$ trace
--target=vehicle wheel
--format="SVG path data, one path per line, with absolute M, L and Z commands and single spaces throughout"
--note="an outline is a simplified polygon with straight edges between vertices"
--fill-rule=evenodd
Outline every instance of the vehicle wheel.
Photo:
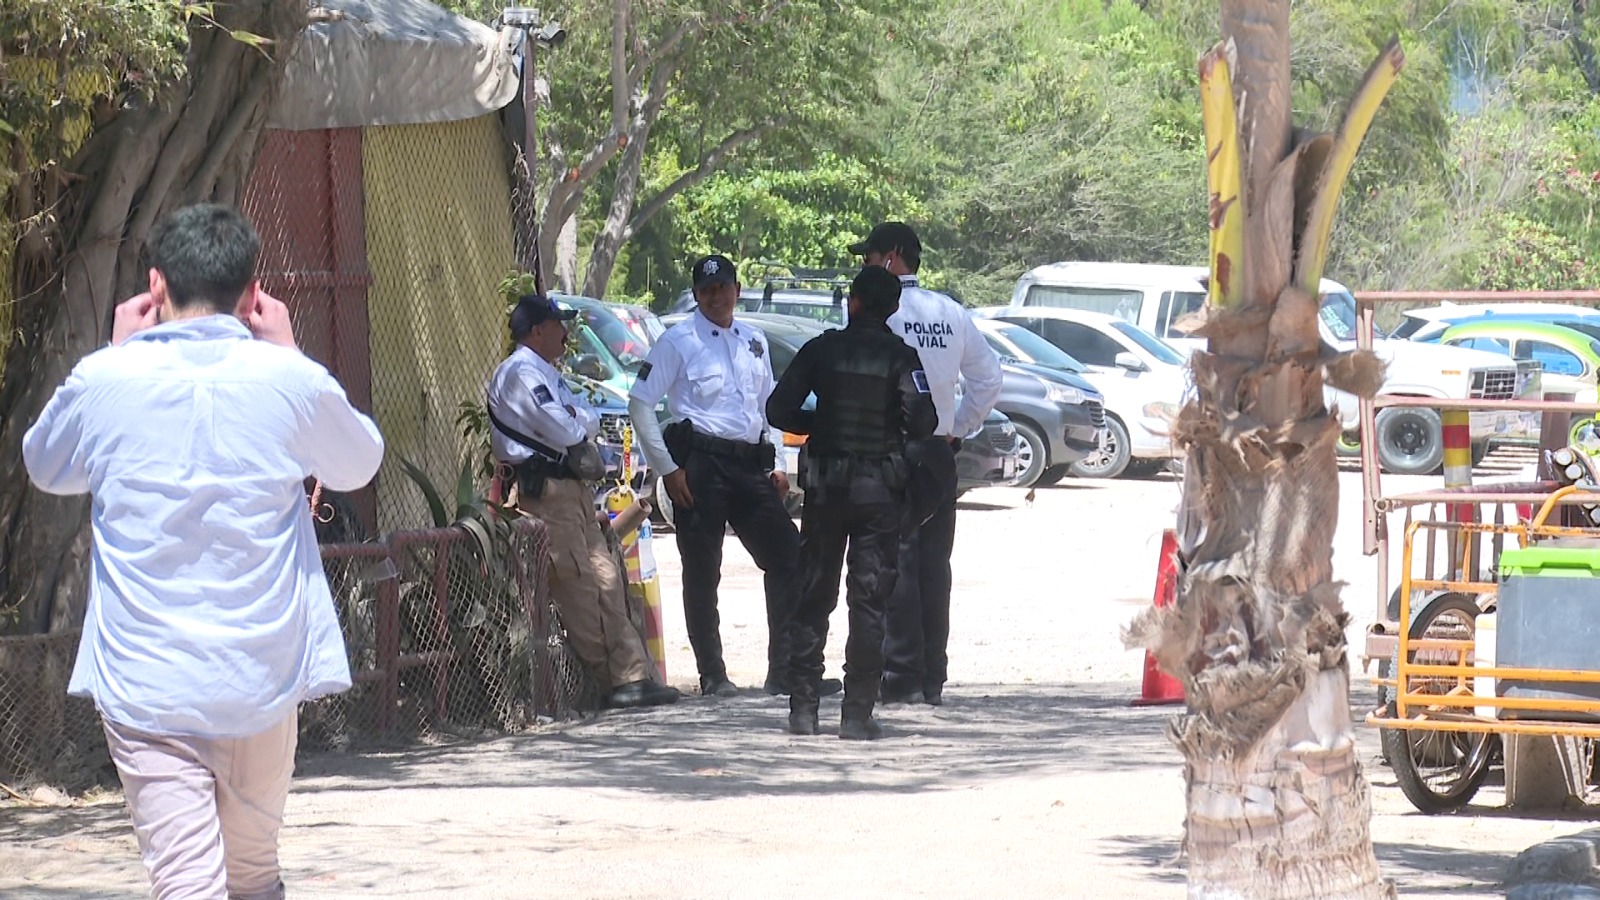
M 1336 442 L 1336 455 L 1342 459 L 1358 459 L 1360 454 L 1360 443 L 1358 433 L 1341 433 Z
M 1057 484 L 1070 473 L 1070 465 L 1058 465 L 1046 468 L 1034 483 L 1035 486 L 1052 486 Z
M 1019 474 L 1013 486 L 1024 488 L 1033 486 L 1041 477 L 1048 466 L 1048 446 L 1043 436 L 1034 426 L 1020 420 L 1012 420 L 1019 440 L 1018 449 L 1018 462 Z
M 1474 443 L 1471 448 L 1471 465 L 1475 467 L 1481 464 L 1491 452 L 1490 443 L 1486 440 Z
M 1069 470 L 1073 475 L 1083 478 L 1115 478 L 1123 474 L 1131 460 L 1130 440 L 1127 430 L 1117 418 L 1108 416 L 1106 420 L 1106 433 L 1103 446 L 1083 459 L 1070 465 Z
M 1378 443 L 1377 454 L 1383 469 L 1395 474 L 1414 475 L 1431 474 L 1440 468 L 1443 458 L 1442 422 L 1439 414 L 1432 409 L 1418 408 L 1388 408 L 1377 415 L 1376 428 Z
M 1168 470 L 1170 463 L 1169 459 L 1137 459 L 1131 460 L 1126 470 L 1125 475 L 1132 478 L 1149 478 Z
M 1387 729 L 1381 731 L 1383 749 L 1403 793 L 1420 812 L 1434 813 L 1452 810 L 1468 803 L 1484 782 L 1498 749 L 1499 736 L 1483 733 Z M 1474 636 L 1479 608 L 1472 599 L 1455 593 L 1436 597 L 1413 621 L 1408 631 L 1411 640 L 1424 638 L 1469 640 Z M 1457 679 L 1443 677 L 1435 679 L 1419 679 L 1412 684 L 1413 692 L 1442 694 L 1459 689 Z M 1454 662 L 1457 657 L 1450 651 L 1413 650 L 1411 661 Z M 1389 716 L 1396 715 L 1396 703 L 1391 699 L 1386 706 Z

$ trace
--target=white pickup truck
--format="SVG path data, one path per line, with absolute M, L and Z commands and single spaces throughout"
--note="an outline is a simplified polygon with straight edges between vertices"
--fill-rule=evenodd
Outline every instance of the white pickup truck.
M 1037 267 L 1018 279 L 1011 306 L 1052 306 L 1110 313 L 1147 329 L 1186 353 L 1204 346 L 1204 340 L 1187 336 L 1182 319 L 1205 306 L 1205 267 L 1086 262 L 1066 262 Z M 1380 394 L 1448 399 L 1486 398 L 1495 399 L 1542 397 L 1537 363 L 1517 363 L 1506 356 L 1480 351 L 1379 338 L 1374 343 L 1374 351 L 1389 367 Z M 1440 468 L 1443 457 L 1442 425 L 1438 411 L 1422 408 L 1388 408 L 1377 416 L 1378 456 L 1386 471 L 1402 474 L 1428 474 Z M 1471 413 L 1471 433 L 1475 462 L 1487 453 L 1492 441 L 1523 441 L 1536 439 L 1539 423 L 1536 414 L 1494 411 Z M 1320 328 L 1324 341 L 1342 350 L 1355 348 L 1356 302 L 1344 286 L 1324 278 Z M 1355 453 L 1359 418 L 1358 404 L 1354 396 L 1329 388 L 1326 395 L 1331 410 L 1336 408 L 1346 435 L 1340 451 Z

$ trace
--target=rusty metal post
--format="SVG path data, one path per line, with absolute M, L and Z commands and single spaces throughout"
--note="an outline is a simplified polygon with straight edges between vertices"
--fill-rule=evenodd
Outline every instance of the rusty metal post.
M 392 733 L 398 704 L 399 660 L 399 578 L 387 578 L 377 585 L 375 619 L 377 668 L 380 674 L 378 728 L 385 735 Z
M 438 649 L 434 667 L 435 687 L 435 715 L 438 721 L 447 721 L 449 686 L 453 673 L 454 649 L 449 627 L 449 567 L 454 540 L 440 540 L 437 545 L 434 561 L 432 624 Z

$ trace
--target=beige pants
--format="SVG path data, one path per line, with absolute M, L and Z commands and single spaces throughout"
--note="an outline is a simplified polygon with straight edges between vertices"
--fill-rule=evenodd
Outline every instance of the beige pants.
M 120 776 L 145 867 L 151 877 L 154 900 L 281 900 L 285 892 L 279 875 L 278 834 L 293 768 L 297 736 L 297 715 L 291 714 L 279 724 L 259 734 L 244 738 L 220 739 L 148 734 L 108 721 L 103 722 L 112 758 Z
M 552 597 L 575 654 L 593 671 L 604 686 L 611 688 L 647 679 L 646 656 L 637 630 L 627 614 L 626 585 L 616 566 L 600 524 L 596 521 L 592 487 L 575 480 L 549 479 L 540 499 L 519 498 L 519 508 L 545 522 L 550 540 Z

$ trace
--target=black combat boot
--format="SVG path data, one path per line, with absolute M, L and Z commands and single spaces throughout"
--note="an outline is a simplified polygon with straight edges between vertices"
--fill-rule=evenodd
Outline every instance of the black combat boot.
M 795 735 L 811 736 L 818 734 L 818 704 L 814 701 L 808 702 L 792 702 L 788 722 L 788 732 Z
M 874 717 L 869 714 L 864 718 L 848 717 L 842 717 L 839 730 L 839 738 L 846 740 L 878 740 L 882 735 L 882 727 Z

